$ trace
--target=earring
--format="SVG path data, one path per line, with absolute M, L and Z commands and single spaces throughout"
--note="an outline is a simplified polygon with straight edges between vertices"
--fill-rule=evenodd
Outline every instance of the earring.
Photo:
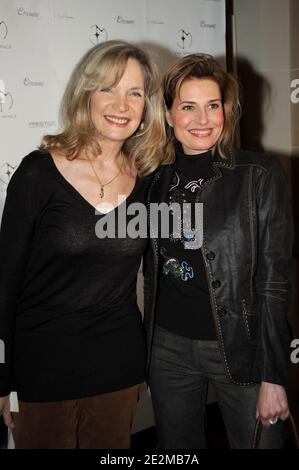
M 143 130 L 144 128 L 144 122 L 142 121 L 139 127 L 139 130 Z

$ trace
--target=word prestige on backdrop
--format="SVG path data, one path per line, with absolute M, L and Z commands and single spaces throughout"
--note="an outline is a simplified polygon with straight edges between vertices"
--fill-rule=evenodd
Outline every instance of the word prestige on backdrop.
M 171 231 L 173 238 L 182 239 L 186 249 L 197 249 L 202 246 L 203 238 L 203 203 L 198 203 L 192 204 L 186 203 L 180 204 L 175 202 L 170 204 L 164 203 L 150 203 L 148 208 L 142 203 L 136 203 L 126 204 L 126 197 L 120 194 L 118 197 L 117 215 L 112 205 L 106 203 L 102 203 L 97 206 L 95 214 L 103 216 L 96 222 L 95 231 L 97 238 L 124 238 L 128 236 L 133 239 L 138 238 L 169 238 Z M 128 216 L 133 216 L 128 222 Z M 148 215 L 150 222 L 148 230 Z M 117 231 L 116 228 L 116 218 L 117 220 Z

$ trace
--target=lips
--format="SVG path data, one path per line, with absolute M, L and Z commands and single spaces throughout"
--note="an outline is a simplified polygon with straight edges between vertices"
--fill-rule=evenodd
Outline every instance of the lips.
M 200 129 L 194 128 L 196 129 L 190 129 L 189 132 L 192 136 L 202 138 L 211 136 L 212 130 L 211 128 L 204 129 Z
M 130 119 L 124 117 L 120 117 L 111 115 L 106 115 L 104 116 L 106 120 L 107 121 L 111 124 L 118 127 L 124 127 L 129 123 Z

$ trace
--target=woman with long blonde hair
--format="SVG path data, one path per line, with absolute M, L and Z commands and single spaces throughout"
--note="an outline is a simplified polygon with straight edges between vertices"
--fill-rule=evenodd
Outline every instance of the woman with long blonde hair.
M 130 431 L 141 385 L 145 378 L 145 348 L 140 314 L 136 301 L 136 276 L 148 240 L 141 237 L 132 239 L 125 230 L 132 217 L 127 214 L 115 228 L 114 236 L 104 238 L 95 227 L 105 216 L 104 204 L 116 218 L 123 204 L 144 203 L 149 174 L 161 163 L 165 140 L 162 101 L 157 70 L 148 55 L 138 47 L 122 41 L 110 41 L 90 49 L 74 69 L 66 88 L 61 107 L 62 128 L 58 135 L 45 135 L 39 148 L 25 157 L 10 182 L 3 216 L 0 243 L 0 337 L 5 345 L 5 363 L 0 365 L 0 408 L 7 426 L 12 427 L 16 448 L 128 448 L 130 444 Z M 17 390 L 19 401 L 19 412 L 11 416 L 9 404 L 9 392 Z

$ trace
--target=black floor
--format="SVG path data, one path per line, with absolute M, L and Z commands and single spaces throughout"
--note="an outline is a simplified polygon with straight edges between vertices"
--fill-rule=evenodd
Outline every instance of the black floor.
M 207 436 L 209 448 L 227 448 L 227 442 L 223 422 L 218 407 L 217 403 L 214 403 L 207 406 Z M 151 427 L 132 436 L 132 449 L 153 449 L 157 448 L 157 441 L 155 427 Z M 0 449 L 7 447 L 7 432 L 1 416 L 0 421 Z
M 217 403 L 213 403 L 207 406 L 207 438 L 208 448 L 213 449 L 228 449 L 228 444 L 226 434 L 223 421 Z M 135 450 L 140 449 L 153 449 L 157 448 L 157 439 L 155 429 L 155 427 L 152 427 L 132 435 L 132 443 L 131 447 Z
M 228 449 L 228 444 L 223 421 L 217 403 L 213 403 L 207 406 L 207 440 L 209 449 Z M 145 449 L 149 450 L 157 448 L 157 438 L 154 426 L 132 435 L 132 443 L 131 447 L 136 451 Z M 0 449 L 6 448 L 7 444 L 7 432 L 1 416 L 0 418 Z M 291 438 L 288 438 L 285 444 L 285 449 L 290 449 L 295 448 Z
M 5 425 L 4 424 L 2 416 L 0 418 L 0 449 L 6 448 L 7 444 L 7 429 Z

